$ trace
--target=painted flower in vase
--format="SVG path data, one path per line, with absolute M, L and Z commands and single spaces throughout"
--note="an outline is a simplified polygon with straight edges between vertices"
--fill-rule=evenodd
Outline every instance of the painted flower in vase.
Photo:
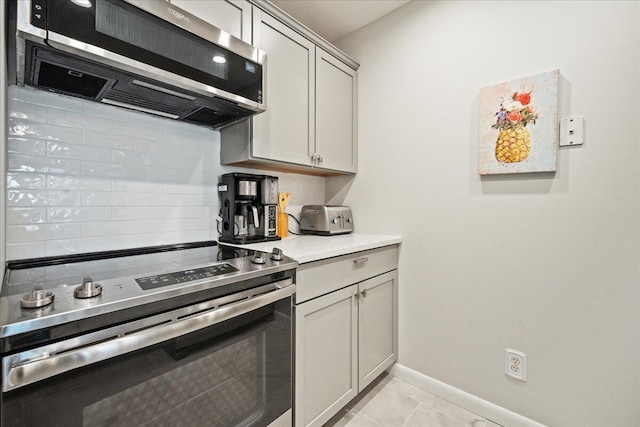
M 535 109 L 531 104 L 531 92 L 514 92 L 511 98 L 502 98 L 499 111 L 495 113 L 496 121 L 491 127 L 500 131 L 496 144 L 495 154 L 498 161 L 502 163 L 516 163 L 526 160 L 531 151 L 531 134 L 526 127 L 530 122 L 535 125 L 538 115 Z

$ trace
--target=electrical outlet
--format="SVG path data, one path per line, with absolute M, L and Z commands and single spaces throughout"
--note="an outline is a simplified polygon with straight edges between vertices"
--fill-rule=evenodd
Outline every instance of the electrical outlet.
M 519 381 L 527 382 L 527 377 L 526 354 L 519 351 L 513 349 L 505 348 L 505 374 L 510 377 Z

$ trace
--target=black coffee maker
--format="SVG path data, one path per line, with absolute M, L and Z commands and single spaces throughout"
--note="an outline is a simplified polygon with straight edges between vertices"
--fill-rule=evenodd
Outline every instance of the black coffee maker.
M 219 239 L 221 242 L 242 244 L 281 239 L 277 235 L 278 178 L 274 176 L 237 173 L 222 174 L 218 189 L 221 200 L 221 214 L 222 220 Z

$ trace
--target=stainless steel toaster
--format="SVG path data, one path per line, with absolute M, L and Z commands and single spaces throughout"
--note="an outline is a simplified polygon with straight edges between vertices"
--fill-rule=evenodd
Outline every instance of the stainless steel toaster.
M 350 207 L 344 206 L 316 205 L 306 205 L 302 207 L 300 223 L 300 231 L 305 234 L 331 235 L 351 233 L 354 228 L 354 223 Z

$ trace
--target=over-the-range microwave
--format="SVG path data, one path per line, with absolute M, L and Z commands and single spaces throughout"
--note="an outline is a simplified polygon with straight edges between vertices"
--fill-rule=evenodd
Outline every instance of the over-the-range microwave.
M 26 85 L 171 118 L 218 128 L 266 110 L 266 95 L 264 90 L 266 54 L 166 1 L 157 0 L 8 0 L 9 81 L 19 85 Z

